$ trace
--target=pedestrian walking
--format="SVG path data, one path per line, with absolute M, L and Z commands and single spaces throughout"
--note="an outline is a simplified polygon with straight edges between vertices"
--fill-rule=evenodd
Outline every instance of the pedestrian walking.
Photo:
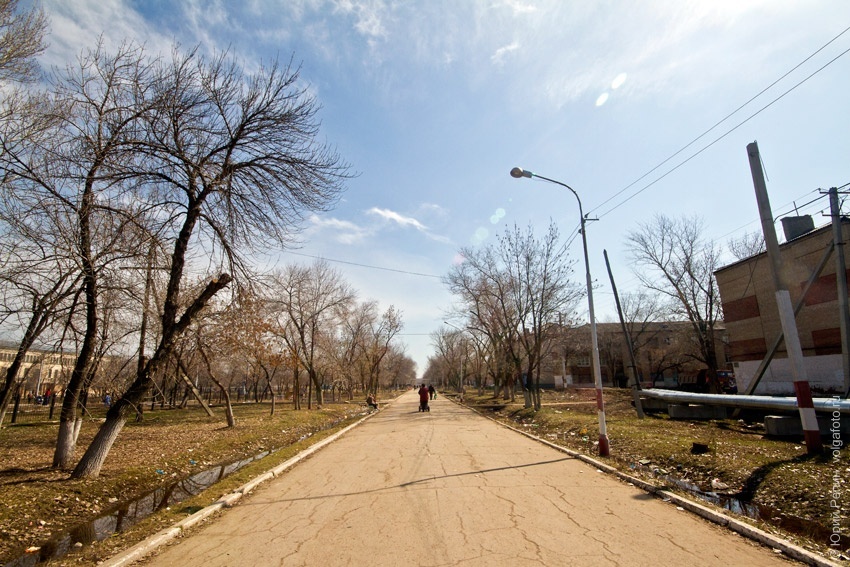
M 429 404 L 428 406 L 429 398 L 429 390 L 423 383 L 418 391 L 419 395 L 420 401 L 419 411 L 430 411 Z

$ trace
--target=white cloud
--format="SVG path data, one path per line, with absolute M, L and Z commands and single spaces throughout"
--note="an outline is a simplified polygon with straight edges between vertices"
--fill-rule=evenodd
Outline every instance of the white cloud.
M 382 218 L 403 226 L 410 226 L 424 232 L 428 228 L 413 217 L 407 217 L 388 209 L 382 209 L 377 207 L 373 207 L 367 211 L 367 214 L 378 216 Z
M 352 15 L 355 17 L 354 29 L 359 33 L 371 39 L 382 38 L 388 34 L 384 24 L 384 18 L 386 17 L 387 7 L 385 3 L 379 0 L 364 1 L 352 0 L 338 0 L 336 3 L 336 8 L 339 12 Z
M 514 51 L 518 50 L 520 46 L 518 42 L 515 41 L 507 45 L 499 48 L 495 52 L 491 57 L 491 62 L 497 65 L 503 65 L 504 61 L 505 55 Z
M 537 11 L 537 7 L 531 4 L 527 4 L 522 2 L 518 0 L 505 0 L 504 5 L 512 9 L 513 13 L 516 15 L 533 13 L 533 12 Z
M 308 220 L 309 226 L 306 231 L 312 234 L 325 230 L 333 233 L 332 238 L 338 242 L 345 244 L 352 244 L 361 241 L 372 234 L 371 230 L 360 226 L 352 222 L 331 217 L 329 218 L 322 218 L 315 214 L 310 216 Z
M 432 233 L 425 225 L 418 220 L 412 217 L 402 215 L 394 211 L 373 207 L 367 211 L 367 214 L 374 215 L 403 227 L 410 227 L 414 228 L 431 240 L 446 244 L 453 244 L 450 238 Z M 435 204 L 431 207 L 437 207 Z

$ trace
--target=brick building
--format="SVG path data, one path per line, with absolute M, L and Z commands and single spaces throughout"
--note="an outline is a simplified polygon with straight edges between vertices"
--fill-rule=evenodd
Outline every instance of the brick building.
M 720 293 L 729 340 L 730 355 L 740 390 L 744 390 L 753 378 L 759 365 L 782 330 L 776 305 L 774 284 L 766 252 L 718 269 L 715 273 Z M 834 251 L 805 297 L 796 321 L 808 379 L 813 389 L 826 393 L 842 391 L 844 381 L 841 358 L 841 344 L 835 256 Z M 791 222 L 782 221 L 786 229 L 786 242 L 779 247 L 784 280 L 789 289 L 792 306 L 797 304 L 809 280 L 817 270 L 832 242 L 832 225 L 814 230 L 811 217 L 793 217 Z M 789 362 L 783 341 L 756 390 L 756 394 L 793 394 L 793 387 Z M 842 221 L 843 241 L 850 239 L 850 222 L 845 217 Z M 850 270 L 842 276 L 850 282 Z M 803 223 L 802 231 L 794 226 Z

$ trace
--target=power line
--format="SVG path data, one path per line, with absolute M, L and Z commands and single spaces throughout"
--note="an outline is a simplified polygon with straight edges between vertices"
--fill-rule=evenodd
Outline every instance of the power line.
M 820 67 L 767 104 L 690 156 L 616 205 L 601 213 L 599 217 L 604 216 L 615 210 L 687 163 L 761 113 L 850 51 L 848 48 Z M 660 163 L 628 185 L 589 211 L 595 211 L 619 196 L 663 166 L 731 117 L 801 66 L 848 31 L 850 31 L 849 26 L 801 62 L 732 112 Z
M 821 191 L 821 189 L 814 189 L 801 195 L 796 199 L 781 206 L 780 209 L 785 211 L 776 215 L 776 219 L 790 215 L 792 212 L 798 214 L 802 211 L 810 210 L 815 211 L 821 210 L 822 212 L 827 207 L 811 207 L 809 206 L 828 199 L 828 194 L 821 194 L 817 197 L 799 205 L 795 202 L 812 194 Z M 751 225 L 760 222 L 756 219 L 734 229 L 718 237 L 718 239 L 723 239 Z M 837 187 L 839 190 L 844 188 L 850 186 L 850 182 Z
M 440 279 L 444 276 L 422 273 L 397 269 L 371 265 L 336 259 L 296 252 L 285 249 L 284 253 L 331 262 L 366 268 L 417 276 Z

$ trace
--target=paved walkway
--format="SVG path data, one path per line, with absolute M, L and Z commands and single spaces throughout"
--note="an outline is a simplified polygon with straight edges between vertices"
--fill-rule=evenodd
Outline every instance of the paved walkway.
M 366 422 L 285 474 L 261 486 L 232 509 L 145 562 L 152 565 L 197 566 L 445 566 L 724 566 L 736 565 L 759 566 L 793 565 L 776 553 L 651 496 L 580 461 L 506 429 L 442 398 L 431 401 L 431 413 L 418 413 L 418 396 L 408 392 Z

